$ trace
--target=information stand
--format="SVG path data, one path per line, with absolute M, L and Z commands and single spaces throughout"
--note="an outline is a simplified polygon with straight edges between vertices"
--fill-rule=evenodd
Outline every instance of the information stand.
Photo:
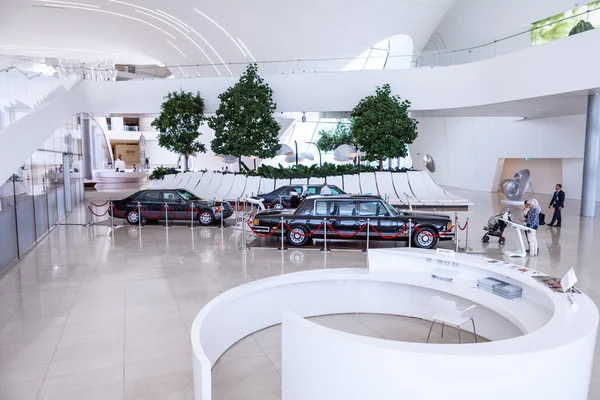
M 526 257 L 527 254 L 525 248 L 522 232 L 532 229 L 524 225 L 518 224 L 503 218 L 499 219 L 503 221 L 510 227 L 515 228 L 518 238 L 517 245 L 518 243 L 518 248 L 516 252 L 504 252 L 511 257 L 519 257 L 521 258 Z

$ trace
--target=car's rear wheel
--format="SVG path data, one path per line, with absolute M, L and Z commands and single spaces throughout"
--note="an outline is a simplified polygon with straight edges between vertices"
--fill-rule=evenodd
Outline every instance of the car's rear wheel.
M 290 244 L 294 246 L 303 246 L 309 243 L 311 239 L 311 237 L 307 235 L 309 231 L 306 227 L 300 226 L 292 227 L 292 229 L 287 231 L 287 239 Z
M 199 213 L 198 217 L 198 221 L 201 225 L 206 226 L 211 225 L 214 223 L 215 219 L 214 215 L 211 211 L 207 210 L 200 210 Z
M 438 239 L 436 236 L 437 232 L 433 228 L 427 227 L 422 227 L 417 230 L 413 233 L 413 246 L 424 249 L 431 249 L 435 247 L 437 243 Z
M 138 210 L 136 209 L 127 214 L 127 218 L 126 219 L 128 223 L 132 225 L 136 225 L 139 224 L 139 219 L 140 217 L 138 213 Z

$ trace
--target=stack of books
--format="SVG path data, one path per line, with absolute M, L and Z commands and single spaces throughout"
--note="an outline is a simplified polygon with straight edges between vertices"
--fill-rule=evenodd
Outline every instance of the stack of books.
M 513 299 L 518 298 L 522 296 L 522 288 L 518 286 L 507 283 L 492 277 L 484 278 L 478 281 L 478 287 L 483 290 L 497 295 L 507 299 Z

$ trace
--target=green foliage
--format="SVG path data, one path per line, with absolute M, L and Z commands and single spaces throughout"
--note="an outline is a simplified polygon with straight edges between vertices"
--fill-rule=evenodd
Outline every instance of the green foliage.
M 356 147 L 356 144 L 352 136 L 352 120 L 349 124 L 339 121 L 335 128 L 329 130 L 323 129 L 318 132 L 319 140 L 315 143 L 320 150 L 326 152 L 333 151 L 341 145 L 346 144 Z
M 153 170 L 152 174 L 149 177 L 150 180 L 154 180 L 163 179 L 166 175 L 177 174 L 181 172 L 176 169 L 171 167 L 164 167 L 160 166 L 162 167 L 157 167 Z
M 211 144 L 212 151 L 217 154 L 230 155 L 237 157 L 248 156 L 256 156 L 263 159 L 274 157 L 279 147 L 278 137 L 280 126 L 273 116 L 276 106 L 272 98 L 272 90 L 258 74 L 258 65 L 250 64 L 238 82 L 219 96 L 221 102 L 215 116 L 209 119 L 208 125 L 215 131 L 215 137 Z
M 580 20 L 578 24 L 570 31 L 569 36 L 570 36 L 587 31 L 595 29 L 594 28 L 594 26 L 589 22 L 583 21 L 585 20 Z
M 198 92 L 195 96 L 190 92 L 185 92 L 182 90 L 179 92 L 172 92 L 167 95 L 161 107 L 161 115 L 150 124 L 159 132 L 158 137 L 159 146 L 171 151 L 185 156 L 185 170 L 188 171 L 188 159 L 191 154 L 200 152 L 203 153 L 207 151 L 205 145 L 197 141 L 200 135 L 198 130 L 205 120 L 204 114 L 204 101 Z
M 409 116 L 408 109 L 411 103 L 407 100 L 401 101 L 400 97 L 391 94 L 390 84 L 386 84 L 376 88 L 376 94 L 362 99 L 352 112 L 353 123 L 352 128 L 352 135 L 361 150 L 366 153 L 365 159 L 369 161 L 379 161 L 380 171 L 383 167 L 383 160 L 390 158 L 400 158 L 408 156 L 407 145 L 413 143 L 417 136 L 417 121 Z
M 351 164 L 340 164 L 325 163 L 320 168 L 317 164 L 309 166 L 301 165 L 295 165 L 291 167 L 284 167 L 280 164 L 276 167 L 264 165 L 259 166 L 256 171 L 248 171 L 247 175 L 254 176 L 261 176 L 265 178 L 282 179 L 293 179 L 314 178 L 350 174 L 356 174 L 362 172 L 375 172 L 377 168 L 370 166 L 360 165 L 356 166 Z M 396 171 L 406 171 L 406 169 L 397 169 Z
M 579 33 L 594 29 L 592 22 L 597 24 L 600 19 L 600 12 L 596 11 L 600 6 L 600 1 L 595 1 L 586 5 L 580 6 L 564 12 L 539 21 L 532 24 L 531 37 L 532 45 L 537 45 L 559 39 Z

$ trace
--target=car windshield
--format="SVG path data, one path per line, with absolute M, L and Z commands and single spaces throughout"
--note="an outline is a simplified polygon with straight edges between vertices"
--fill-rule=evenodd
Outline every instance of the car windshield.
M 187 201 L 191 201 L 200 200 L 198 197 L 186 191 L 180 190 L 176 190 L 177 194 Z
M 385 201 L 383 202 L 386 208 L 390 214 L 390 216 L 391 216 L 395 217 L 400 215 L 400 213 L 392 206 L 386 202 Z

